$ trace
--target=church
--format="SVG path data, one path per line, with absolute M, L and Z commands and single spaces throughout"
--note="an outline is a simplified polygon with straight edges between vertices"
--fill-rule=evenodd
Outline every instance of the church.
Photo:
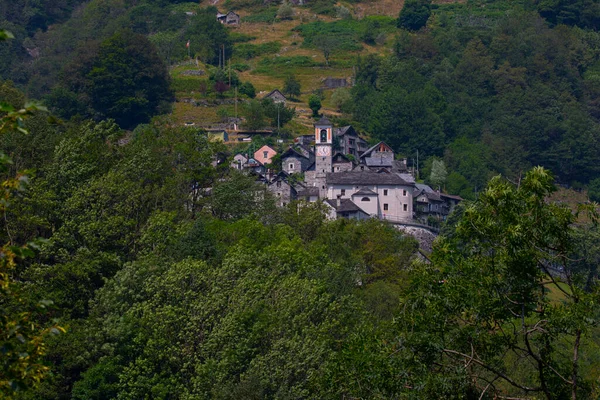
M 333 167 L 336 160 L 347 163 L 348 158 L 342 153 L 334 153 L 337 144 L 332 123 L 325 116 L 315 124 L 314 137 L 314 163 L 305 173 L 305 184 L 314 193 L 318 192 L 318 198 L 326 202 L 333 210 L 337 217 L 355 218 L 360 219 L 373 217 L 401 222 L 413 219 L 413 195 L 415 184 L 411 175 L 407 174 L 405 162 L 394 160 L 394 153 L 390 147 L 381 142 L 361 154 L 360 163 L 349 168 Z

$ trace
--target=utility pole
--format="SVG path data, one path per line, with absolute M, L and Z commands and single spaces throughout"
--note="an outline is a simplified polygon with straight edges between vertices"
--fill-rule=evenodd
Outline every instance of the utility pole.
M 231 86 L 231 59 L 228 60 L 229 72 L 229 86 Z
M 238 89 L 236 85 L 235 90 L 235 103 L 234 101 L 235 107 L 234 105 L 235 113 L 235 121 L 234 125 L 236 129 L 235 129 L 236 131 L 238 127 L 237 110 L 237 93 Z
M 225 67 L 225 48 L 223 43 L 222 48 L 222 58 L 223 62 L 222 66 L 224 70 Z
M 416 164 L 417 172 L 417 181 L 419 178 L 419 152 L 417 148 L 417 166 Z

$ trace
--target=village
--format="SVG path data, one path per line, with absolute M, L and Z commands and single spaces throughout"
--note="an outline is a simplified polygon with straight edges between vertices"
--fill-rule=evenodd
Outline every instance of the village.
M 460 196 L 446 194 L 427 185 L 416 182 L 414 169 L 408 168 L 406 159 L 397 159 L 392 148 L 382 141 L 367 149 L 367 141 L 360 136 L 352 126 L 335 127 L 325 116 L 314 124 L 314 134 L 300 136 L 294 139 L 294 144 L 280 154 L 271 146 L 265 144 L 250 154 L 236 153 L 230 167 L 254 175 L 275 197 L 279 206 L 283 207 L 295 200 L 310 202 L 323 201 L 329 210 L 328 215 L 330 219 L 346 218 L 361 220 L 371 218 L 387 220 L 395 224 L 408 226 L 423 225 L 436 229 L 461 200 Z M 272 164 L 276 157 L 281 163 L 280 167 Z

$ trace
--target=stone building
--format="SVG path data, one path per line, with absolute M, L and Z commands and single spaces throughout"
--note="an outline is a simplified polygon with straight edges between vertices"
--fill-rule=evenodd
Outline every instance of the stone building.
M 360 208 L 371 216 L 396 221 L 412 220 L 413 210 L 413 192 L 415 188 L 413 183 L 407 182 L 394 173 L 386 172 L 360 171 L 329 173 L 326 180 L 327 192 L 326 199 L 333 199 L 350 199 Z
M 227 14 L 217 13 L 217 20 L 223 24 L 230 25 L 239 25 L 241 20 L 239 15 L 233 11 L 229 11 Z
M 309 168 L 314 162 L 315 157 L 313 152 L 304 148 L 301 146 L 297 146 L 288 148 L 281 156 L 282 166 L 282 170 L 289 174 L 296 173 L 302 173 L 308 170 Z
M 334 136 L 336 139 L 334 146 L 335 150 L 346 155 L 351 155 L 358 159 L 367 149 L 367 142 L 359 136 L 355 129 L 351 126 L 344 126 L 346 127 L 334 128 Z
M 270 92 L 266 95 L 265 94 L 264 99 L 269 99 L 273 101 L 275 103 L 281 103 L 285 105 L 287 100 L 286 96 L 283 95 L 278 89 L 274 89 L 274 90 Z
M 291 185 L 288 179 L 289 175 L 284 172 L 280 172 L 280 173 L 274 176 L 267 185 L 267 190 L 273 194 L 276 199 L 278 206 L 283 207 L 285 206 L 297 198 L 297 192 L 295 188 Z

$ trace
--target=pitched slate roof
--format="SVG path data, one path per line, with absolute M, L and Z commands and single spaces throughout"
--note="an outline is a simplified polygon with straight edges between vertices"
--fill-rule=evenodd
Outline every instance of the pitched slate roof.
M 361 189 L 353 194 L 354 197 L 354 195 L 359 196 L 374 196 L 372 195 L 378 196 L 378 194 L 368 188 L 361 188 Z
M 296 156 L 308 159 L 308 157 L 303 154 L 299 151 L 292 147 L 290 147 L 281 155 L 281 159 L 284 159 L 288 157 L 296 157 Z
M 345 163 L 350 162 L 352 161 L 345 155 L 339 152 L 333 156 L 332 162 L 334 163 L 338 163 L 343 162 Z
M 373 157 L 368 157 L 364 159 L 365 164 L 369 167 L 390 167 L 393 165 L 392 160 L 386 159 L 387 158 Z
M 354 129 L 351 125 L 346 126 L 337 128 L 334 128 L 333 132 L 335 136 L 341 136 L 347 133 L 351 134 L 353 136 L 357 136 L 357 135 Z
M 332 125 L 330 121 L 323 115 L 319 121 L 315 124 L 315 126 L 330 125 Z
M 360 158 L 364 158 L 368 156 L 378 147 L 383 144 L 384 145 L 387 147 L 393 152 L 393 151 L 390 146 L 385 143 L 385 142 L 382 141 L 378 143 L 365 151 L 360 157 Z
M 396 174 L 384 173 L 377 173 L 369 171 L 360 171 L 354 170 L 354 171 L 331 173 L 326 175 L 326 180 L 327 184 L 356 185 L 396 185 L 413 186 L 413 183 L 408 183 Z
M 314 196 L 319 196 L 319 188 L 317 187 L 307 187 L 298 190 L 297 194 L 299 197 Z
M 278 94 L 279 95 L 285 99 L 287 99 L 286 96 L 277 89 L 275 89 L 273 90 L 264 96 L 264 98 L 268 98 L 276 94 Z
M 337 205 L 337 199 L 329 199 L 325 201 L 334 208 L 338 213 L 347 212 L 362 212 L 368 215 L 368 214 L 358 206 L 350 199 L 340 199 L 340 206 Z

